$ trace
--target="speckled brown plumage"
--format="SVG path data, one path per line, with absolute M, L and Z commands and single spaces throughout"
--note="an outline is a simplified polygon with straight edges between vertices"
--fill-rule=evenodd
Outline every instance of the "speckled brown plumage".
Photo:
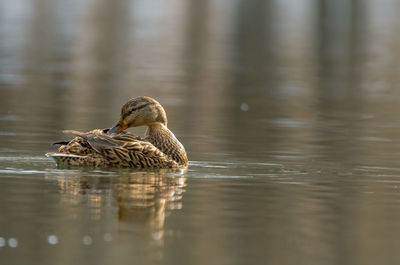
M 57 153 L 48 153 L 46 155 L 55 159 L 57 163 L 61 165 L 84 166 L 130 167 L 135 168 L 172 168 L 187 167 L 188 161 L 184 147 L 167 127 L 167 120 L 165 112 L 161 105 L 153 99 L 148 97 L 138 97 L 129 101 L 122 107 L 121 118 L 118 124 L 109 130 L 107 129 L 101 130 L 97 129 L 86 133 L 75 131 L 65 131 L 65 133 L 73 134 L 77 136 L 66 144 L 61 145 Z M 123 132 L 126 128 L 144 125 L 148 126 L 145 137 L 134 136 L 133 134 Z

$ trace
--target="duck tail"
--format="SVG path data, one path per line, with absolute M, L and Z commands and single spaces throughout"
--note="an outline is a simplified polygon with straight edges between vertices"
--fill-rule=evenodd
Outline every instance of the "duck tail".
M 67 141 L 60 141 L 58 142 L 54 142 L 52 145 L 60 147 L 58 146 L 67 145 L 70 143 Z
M 70 154 L 54 153 L 46 153 L 46 156 L 54 159 L 58 166 L 80 166 L 84 165 L 86 160 L 87 156 L 83 156 Z

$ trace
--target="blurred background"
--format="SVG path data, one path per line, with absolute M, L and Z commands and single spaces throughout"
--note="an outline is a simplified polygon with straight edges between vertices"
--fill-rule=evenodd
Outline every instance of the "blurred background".
M 55 150 L 51 143 L 65 138 L 61 131 L 65 129 L 88 130 L 113 126 L 119 118 L 120 108 L 128 99 L 142 95 L 155 97 L 166 109 L 170 128 L 186 147 L 191 165 L 187 174 L 188 189 L 183 198 L 184 209 L 173 212 L 175 223 L 163 230 L 163 245 L 156 245 L 163 264 L 174 264 L 181 258 L 191 264 L 204 264 L 207 257 L 219 264 L 268 261 L 277 264 L 395 264 L 400 260 L 397 248 L 399 243 L 400 199 L 397 188 L 399 183 L 400 123 L 400 2 L 393 0 L 253 0 L 205 0 L 199 1 L 163 0 L 0 0 L 0 151 L 3 179 L 23 175 L 34 167 L 36 179 L 57 179 L 57 187 L 64 187 L 70 173 L 54 171 L 52 161 L 42 158 L 44 153 Z M 78 191 L 70 193 L 74 199 L 87 197 L 87 183 L 99 181 L 89 173 L 79 174 Z M 107 185 L 93 185 L 106 193 L 98 193 L 98 199 L 117 191 L 118 197 L 129 192 L 118 193 L 122 184 L 105 177 Z M 3 216 L 3 225 L 33 216 L 14 216 L 12 206 Z M 3 181 L 4 198 L 9 198 L 19 187 L 15 181 L 7 184 Z M 140 244 L 140 236 L 125 227 L 128 235 L 136 235 L 137 243 L 122 240 L 117 247 Z M 99 225 L 117 227 L 111 213 Z M 164 211 L 161 220 L 151 221 L 164 229 Z M 82 229 L 93 226 L 90 215 Z M 122 261 L 129 258 L 129 248 L 124 249 Z M 144 128 L 133 128 L 132 133 L 143 134 Z M 82 213 L 94 205 L 82 203 Z M 8 202 L 18 206 L 18 195 Z M 34 204 L 43 204 L 46 198 L 39 198 Z M 180 195 L 185 184 L 176 185 Z M 156 180 L 151 186 L 165 187 Z M 151 254 L 154 245 L 148 243 L 148 250 Z M 173 245 L 187 250 L 181 253 Z M 187 249 L 192 242 L 196 249 Z M 161 183 L 176 183 L 169 179 Z M 32 184 L 32 191 L 40 188 Z M 8 231 L 19 231 L 15 226 Z
M 125 0 L 109 1 L 96 0 L 74 1 L 41 0 L 33 1 L 2 1 L 1 3 L 0 32 L 0 109 L 3 134 L 14 130 L 29 133 L 29 143 L 40 149 L 63 129 L 86 129 L 111 127 L 118 118 L 121 105 L 130 98 L 141 95 L 157 98 L 166 109 L 170 126 L 186 145 L 192 159 L 206 159 L 209 153 L 220 154 L 222 159 L 242 158 L 263 159 L 279 144 L 279 151 L 283 152 L 281 143 L 293 150 L 293 142 L 306 144 L 300 148 L 304 152 L 316 152 L 321 142 L 338 140 L 346 129 L 347 133 L 335 151 L 346 152 L 339 147 L 351 144 L 357 149 L 383 137 L 378 129 L 369 128 L 369 124 L 375 117 L 381 124 L 398 116 L 399 53 L 398 16 L 400 5 L 395 1 L 306 1 L 234 1 L 228 0 L 206 1 L 129 1 Z M 333 139 L 325 139 L 327 130 L 331 131 L 340 129 Z M 32 143 L 32 137 L 37 138 L 37 143 Z

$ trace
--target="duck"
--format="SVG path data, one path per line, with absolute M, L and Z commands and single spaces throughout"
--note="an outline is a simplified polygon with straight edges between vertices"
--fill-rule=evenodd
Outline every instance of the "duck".
M 150 97 L 144 96 L 140 96 L 131 99 L 122 106 L 121 111 L 120 118 L 117 124 L 111 128 L 90 130 L 89 132 L 83 132 L 72 130 L 66 130 L 62 132 L 66 134 L 71 134 L 75 136 L 72 140 L 54 143 L 59 146 L 58 152 L 54 152 L 46 153 L 46 156 L 54 159 L 58 166 L 78 166 L 101 167 L 150 168 L 184 168 L 188 167 L 188 158 L 184 147 L 167 126 L 167 116 L 165 111 L 159 102 Z M 148 126 L 144 136 L 137 136 L 125 131 L 129 127 Z

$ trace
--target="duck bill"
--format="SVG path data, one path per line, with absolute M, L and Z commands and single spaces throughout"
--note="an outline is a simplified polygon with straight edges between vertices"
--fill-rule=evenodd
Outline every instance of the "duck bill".
M 119 134 L 120 133 L 129 127 L 121 121 L 123 120 L 120 120 L 117 124 L 108 131 L 110 133 L 115 133 Z

